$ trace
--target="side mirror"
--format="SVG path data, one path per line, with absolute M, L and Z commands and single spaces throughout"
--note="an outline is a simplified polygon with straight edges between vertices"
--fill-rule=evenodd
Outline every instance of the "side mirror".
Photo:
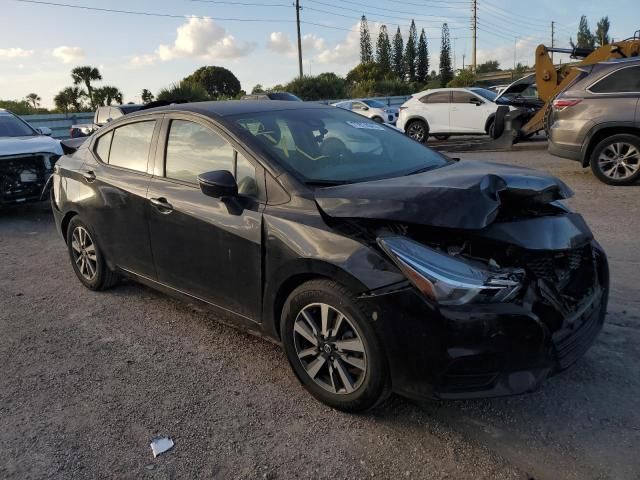
M 483 102 L 479 99 L 475 98 L 471 98 L 469 101 L 469 102 L 478 106 L 482 105 Z
M 217 170 L 204 173 L 198 176 L 198 182 L 201 190 L 205 195 L 222 200 L 223 201 L 236 197 L 238 194 L 238 189 L 236 181 L 231 172 L 224 170 Z
M 50 128 L 46 127 L 40 127 L 36 128 L 36 131 L 42 135 L 49 136 L 53 135 L 52 134 L 52 130 Z
M 362 106 L 362 110 L 367 111 L 369 110 L 369 107 L 368 106 L 364 106 L 363 108 Z
M 106 123 L 109 123 L 113 121 L 113 118 L 110 117 L 106 119 Z

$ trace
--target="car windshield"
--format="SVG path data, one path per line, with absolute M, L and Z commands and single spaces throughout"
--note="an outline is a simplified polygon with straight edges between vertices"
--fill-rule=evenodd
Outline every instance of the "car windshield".
M 418 143 L 401 133 L 363 117 L 341 109 L 310 109 L 302 108 L 237 115 L 228 117 L 233 126 L 242 136 L 260 144 L 268 154 L 286 169 L 308 184 L 326 185 L 350 183 L 401 176 L 442 166 L 449 162 L 444 156 Z
M 387 106 L 383 103 L 379 101 L 375 100 L 363 100 L 364 103 L 370 107 L 375 108 L 386 108 Z
M 25 122 L 10 113 L 4 113 L 0 112 L 0 137 L 12 137 L 33 136 L 37 135 L 37 132 Z
M 297 101 L 302 101 L 300 98 L 290 93 L 284 92 L 274 92 L 268 94 L 268 97 L 272 100 Z
M 495 101 L 495 100 L 498 95 L 497 93 L 487 89 L 481 88 L 471 88 L 470 90 L 488 100 L 492 102 Z

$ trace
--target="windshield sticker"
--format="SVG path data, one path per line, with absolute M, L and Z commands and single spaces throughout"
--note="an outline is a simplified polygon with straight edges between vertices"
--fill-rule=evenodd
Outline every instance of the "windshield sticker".
M 365 122 L 347 121 L 346 123 L 355 128 L 361 129 L 376 130 L 380 130 L 384 131 L 384 127 L 378 124 L 374 123 Z

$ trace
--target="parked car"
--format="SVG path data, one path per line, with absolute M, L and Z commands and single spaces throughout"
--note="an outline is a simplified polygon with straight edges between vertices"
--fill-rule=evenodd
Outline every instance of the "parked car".
M 366 99 L 357 99 L 330 104 L 333 106 L 349 110 L 371 119 L 379 123 L 387 123 L 395 126 L 399 113 L 399 109 L 394 107 L 390 107 L 378 100 Z
M 636 58 L 609 61 L 596 64 L 590 67 L 581 67 L 575 82 L 559 95 L 553 103 L 550 128 L 549 151 L 555 155 L 579 161 L 583 167 L 589 166 L 598 179 L 610 185 L 630 185 L 640 180 L 640 59 Z
M 93 123 L 89 124 L 78 124 L 70 126 L 70 137 L 73 138 L 85 137 L 90 135 L 97 130 L 111 121 L 119 118 L 125 115 L 142 109 L 146 105 L 138 104 L 125 104 L 123 105 L 99 106 L 95 114 Z
M 414 95 L 400 107 L 400 111 L 397 126 L 405 131 L 407 135 L 421 143 L 426 142 L 429 136 L 434 136 L 439 139 L 446 139 L 449 135 L 482 134 L 487 134 L 491 135 L 498 105 L 485 96 L 493 93 L 485 90 L 486 94 L 482 96 L 477 88 L 445 88 L 424 91 Z
M 293 94 L 286 92 L 267 92 L 263 93 L 244 95 L 240 100 L 273 100 L 288 101 L 292 101 L 303 102 L 300 98 Z
M 0 207 L 39 200 L 43 188 L 53 169 L 54 164 L 63 153 L 60 142 L 50 137 L 52 131 L 46 127 L 34 128 L 18 116 L 4 109 L 0 109 Z
M 526 125 L 544 106 L 546 103 L 539 98 L 536 83 L 536 74 L 531 74 L 515 81 L 511 84 L 500 91 L 493 100 L 497 105 L 504 105 L 518 109 L 521 113 L 520 117 L 521 125 Z
M 568 210 L 559 200 L 569 197 L 572 191 L 558 179 L 538 171 L 501 164 L 452 160 L 385 126 L 342 109 L 322 105 L 278 101 L 218 102 L 176 105 L 135 113 L 110 123 L 57 163 L 51 198 L 56 227 L 67 243 L 71 264 L 80 282 L 91 290 L 106 290 L 123 275 L 178 297 L 210 306 L 228 321 L 237 322 L 281 342 L 295 375 L 313 396 L 336 409 L 357 411 L 372 407 L 393 391 L 412 397 L 469 398 L 525 393 L 536 389 L 547 376 L 569 367 L 587 351 L 603 325 L 609 289 L 607 259 L 581 216 Z

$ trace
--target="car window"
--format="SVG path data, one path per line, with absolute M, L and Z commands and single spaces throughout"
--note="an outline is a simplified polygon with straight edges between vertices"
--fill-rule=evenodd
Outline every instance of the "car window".
M 130 124 L 114 129 L 109 156 L 109 164 L 141 172 L 146 172 L 150 147 L 155 126 L 156 121 L 144 121 Z
M 112 107 L 111 106 L 109 115 L 112 120 L 114 120 L 124 116 L 124 115 L 121 110 L 117 107 Z
M 254 197 L 258 197 L 258 189 L 256 181 L 256 174 L 254 165 L 241 154 L 237 152 L 236 168 L 234 174 L 238 187 L 238 194 Z
M 206 172 L 220 170 L 234 171 L 234 151 L 230 144 L 222 137 L 212 130 L 194 122 L 181 120 L 173 120 L 170 126 L 169 137 L 167 142 L 165 172 L 166 177 L 187 182 L 196 183 L 198 175 Z
M 370 107 L 375 108 L 379 108 L 383 109 L 387 107 L 387 105 L 377 100 L 364 100 L 363 102 L 369 106 Z
M 431 104 L 444 103 L 449 103 L 450 97 L 449 91 L 442 92 L 437 92 L 425 95 L 419 99 L 423 103 Z
M 468 104 L 474 101 L 478 102 L 481 100 L 474 95 L 470 93 L 462 91 L 453 91 L 452 94 L 452 103 L 463 104 Z
M 640 92 L 640 66 L 634 67 L 623 68 L 610 74 L 593 85 L 588 89 L 594 93 L 615 93 L 636 92 Z
M 352 109 L 355 110 L 362 110 L 366 107 L 365 106 L 363 103 L 359 102 L 353 102 L 352 105 Z
M 113 135 L 113 130 L 108 132 L 108 133 L 97 138 L 96 143 L 94 150 L 97 155 L 101 161 L 105 163 L 109 163 L 109 152 Z
M 11 137 L 32 136 L 37 135 L 37 132 L 28 124 L 17 117 L 9 113 L 0 112 L 0 137 Z
M 316 109 L 279 110 L 242 114 L 227 117 L 240 137 L 244 138 L 247 144 L 261 147 L 267 156 L 307 183 L 324 185 L 356 182 L 404 175 L 445 165 L 447 161 L 442 155 L 421 145 L 403 134 L 392 130 L 369 119 L 338 108 Z
M 108 119 L 109 117 L 110 119 L 110 107 L 99 107 L 97 113 L 97 123 L 102 124 L 106 123 Z

